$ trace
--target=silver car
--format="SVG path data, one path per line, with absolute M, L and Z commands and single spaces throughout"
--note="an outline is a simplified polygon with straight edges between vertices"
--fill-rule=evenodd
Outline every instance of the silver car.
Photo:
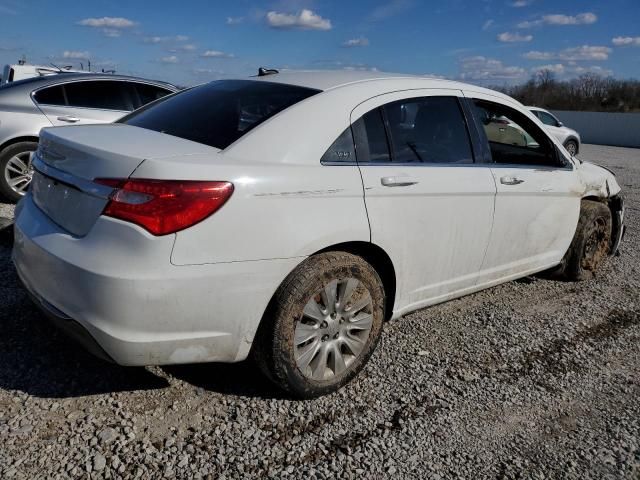
M 79 73 L 62 73 L 55 75 L 28 79 L 11 83 L 0 87 L 0 173 L 0 194 L 7 200 L 15 202 L 22 197 L 31 181 L 33 170 L 30 164 L 30 153 L 36 150 L 40 130 L 44 127 L 78 124 L 99 123 L 109 123 L 142 106 L 179 90 L 176 86 L 167 83 L 111 74 Z

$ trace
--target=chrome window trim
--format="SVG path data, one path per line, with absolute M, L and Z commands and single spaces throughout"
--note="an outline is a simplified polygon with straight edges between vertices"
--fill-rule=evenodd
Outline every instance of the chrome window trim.
M 354 162 L 326 162 L 321 165 L 328 166 L 344 166 L 375 167 L 419 167 L 423 168 L 434 167 L 446 167 L 459 168 L 463 167 L 482 168 L 497 168 L 524 169 L 548 171 L 573 171 L 572 167 L 554 167 L 534 165 L 510 164 L 482 163 L 427 163 L 413 162 L 405 163 L 383 162 L 366 162 L 362 163 Z

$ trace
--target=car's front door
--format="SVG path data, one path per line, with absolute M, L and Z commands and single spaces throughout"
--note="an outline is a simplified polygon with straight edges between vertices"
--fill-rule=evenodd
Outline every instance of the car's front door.
M 401 297 L 396 299 L 396 308 L 402 312 L 443 300 L 475 285 L 490 236 L 496 189 L 490 168 L 474 165 L 474 152 L 461 102 L 462 93 L 457 90 L 428 89 L 408 92 L 398 92 L 377 97 L 358 106 L 351 114 L 358 163 L 363 180 L 365 199 L 370 225 L 372 242 L 382 247 L 390 256 L 395 266 Z
M 480 276 L 479 283 L 496 283 L 545 269 L 559 263 L 569 246 L 575 231 L 580 210 L 581 184 L 570 160 L 564 156 L 544 130 L 527 114 L 506 102 L 492 96 L 474 92 L 464 92 L 469 98 L 478 128 L 487 138 L 490 167 L 496 183 L 497 191 L 492 234 Z M 506 136 L 505 131 L 512 132 Z
M 53 125 L 64 125 L 98 123 L 110 123 L 122 117 L 133 109 L 133 103 L 129 92 L 128 83 L 116 80 L 82 80 L 57 85 L 40 90 L 34 94 L 34 99 L 42 111 Z

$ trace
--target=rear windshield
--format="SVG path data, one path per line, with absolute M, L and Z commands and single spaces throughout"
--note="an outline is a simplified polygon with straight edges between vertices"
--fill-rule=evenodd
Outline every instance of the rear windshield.
M 157 103 L 142 108 L 122 118 L 119 122 L 164 133 L 211 146 L 220 149 L 224 149 L 259 124 L 287 108 L 319 92 L 318 90 L 289 85 L 258 81 L 242 80 L 220 80 L 182 92 Z

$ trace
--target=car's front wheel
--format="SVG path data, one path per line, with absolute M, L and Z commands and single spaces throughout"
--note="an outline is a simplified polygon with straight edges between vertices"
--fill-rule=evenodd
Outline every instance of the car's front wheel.
M 375 270 L 360 257 L 344 252 L 328 252 L 311 257 L 295 269 L 280 286 L 260 329 L 254 348 L 254 355 L 263 372 L 280 387 L 299 398 L 311 398 L 334 392 L 347 383 L 360 372 L 373 352 L 380 338 L 384 314 L 384 292 L 381 280 Z
M 578 148 L 579 150 L 578 143 L 574 140 L 568 140 L 564 145 L 566 149 L 571 155 L 572 156 L 574 156 L 578 154 Z
M 607 256 L 610 250 L 612 223 L 611 212 L 607 205 L 597 201 L 583 200 L 578 225 L 571 244 L 561 264 L 559 274 L 569 280 L 584 280 L 592 277 L 596 270 Z
M 0 193 L 5 199 L 14 203 L 22 198 L 31 182 L 33 171 L 30 158 L 31 153 L 37 149 L 38 144 L 35 142 L 26 141 L 15 143 L 3 149 L 0 153 L 0 171 L 2 171 L 0 178 Z

